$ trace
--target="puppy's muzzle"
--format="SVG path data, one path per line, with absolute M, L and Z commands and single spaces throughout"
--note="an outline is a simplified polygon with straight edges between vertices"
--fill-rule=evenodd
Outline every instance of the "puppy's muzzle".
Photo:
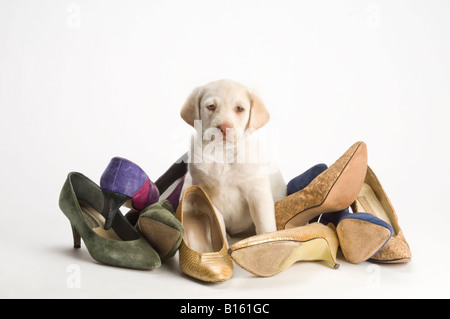
M 227 129 L 228 131 L 228 135 L 229 133 L 231 138 L 232 137 L 234 136 L 234 128 L 230 125 L 226 123 L 218 126 L 216 127 L 221 131 L 223 136 L 223 140 L 226 140 L 227 138 Z

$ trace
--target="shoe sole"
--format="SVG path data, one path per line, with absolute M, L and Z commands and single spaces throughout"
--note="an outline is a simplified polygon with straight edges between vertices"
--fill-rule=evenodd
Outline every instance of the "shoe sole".
M 312 219 L 324 213 L 335 212 L 340 211 L 350 206 L 356 199 L 363 185 L 367 169 L 367 145 L 363 142 L 358 142 L 353 145 L 338 161 L 312 181 L 306 188 L 283 199 L 275 203 L 275 211 L 278 230 L 287 229 L 306 225 Z
M 340 222 L 336 229 L 342 251 L 346 260 L 351 263 L 356 264 L 366 261 L 378 252 L 388 241 L 391 236 L 391 231 L 385 227 L 369 222 L 357 219 L 347 218 Z
M 254 245 L 235 250 L 231 249 L 230 252 L 232 258 L 240 267 L 257 276 L 262 277 L 270 277 L 280 273 L 299 261 L 315 261 L 322 260 L 326 261 L 336 269 L 340 266 L 334 262 L 329 245 L 326 239 L 322 238 L 317 238 L 304 242 L 289 240 L 283 240 Z
M 163 223 L 152 218 L 141 217 L 138 223 L 140 231 L 147 240 L 151 245 L 157 252 L 161 259 L 161 260 L 165 260 L 173 256 L 176 252 L 181 243 L 182 237 L 181 232 Z

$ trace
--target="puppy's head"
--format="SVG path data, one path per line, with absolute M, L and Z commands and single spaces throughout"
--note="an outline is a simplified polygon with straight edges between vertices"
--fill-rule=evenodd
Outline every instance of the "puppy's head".
M 201 120 L 203 133 L 206 129 L 213 128 L 221 129 L 224 139 L 226 139 L 227 129 L 243 130 L 250 129 L 257 130 L 266 124 L 269 120 L 269 114 L 258 95 L 241 84 L 231 80 L 219 80 L 194 89 L 188 98 L 181 111 L 181 116 L 189 125 L 194 126 L 194 120 Z

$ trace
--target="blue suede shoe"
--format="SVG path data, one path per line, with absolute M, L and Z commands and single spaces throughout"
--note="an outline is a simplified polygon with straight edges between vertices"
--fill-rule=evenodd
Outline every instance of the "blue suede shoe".
M 393 228 L 387 223 L 372 214 L 366 213 L 350 213 L 348 209 L 339 212 L 322 214 L 319 221 L 323 224 L 328 225 L 331 223 L 335 225 L 338 236 L 340 242 L 340 246 L 345 258 L 348 262 L 356 264 L 366 261 L 384 247 L 393 235 Z
M 317 164 L 300 175 L 296 177 L 289 182 L 287 186 L 287 194 L 288 196 L 293 194 L 304 189 L 305 188 L 319 175 L 323 172 L 329 168 L 326 164 Z
M 337 212 L 327 213 L 313 219 L 310 223 L 318 221 L 325 225 L 333 224 L 336 228 L 341 248 L 346 260 L 351 263 L 360 263 L 367 260 L 377 253 L 389 240 L 393 234 L 393 228 L 387 223 L 375 216 L 370 214 L 361 212 L 357 213 L 350 213 L 348 209 Z M 299 191 L 306 187 L 319 175 L 328 168 L 326 164 L 318 164 L 290 181 L 287 187 L 289 195 Z

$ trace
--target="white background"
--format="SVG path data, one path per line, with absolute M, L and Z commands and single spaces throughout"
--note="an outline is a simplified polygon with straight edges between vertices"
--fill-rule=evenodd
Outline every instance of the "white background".
M 449 215 L 450 173 L 449 135 L 450 101 L 450 0 L 412 1 L 351 0 L 343 1 L 253 1 L 73 0 L 0 0 L 0 196 L 3 206 L 0 225 L 0 297 L 116 298 L 348 298 L 450 297 Z M 263 129 L 269 137 L 269 146 L 287 181 L 317 163 L 331 164 L 357 140 L 366 141 L 369 151 L 369 162 L 385 188 L 399 216 L 400 222 L 413 253 L 413 262 L 403 265 L 348 264 L 340 254 L 341 269 L 334 271 L 321 262 L 298 263 L 279 275 L 268 279 L 257 278 L 236 266 L 233 279 L 221 284 L 204 284 L 182 275 L 176 258 L 154 271 L 137 271 L 104 266 L 93 261 L 85 247 L 73 251 L 70 224 L 58 208 L 59 192 L 69 171 L 80 171 L 97 182 L 112 156 L 123 156 L 140 165 L 155 181 L 186 148 L 191 130 L 179 117 L 181 105 L 194 87 L 222 78 L 236 79 L 259 92 L 272 116 L 270 124 Z M 69 286 L 73 267 L 80 271 L 80 289 Z

